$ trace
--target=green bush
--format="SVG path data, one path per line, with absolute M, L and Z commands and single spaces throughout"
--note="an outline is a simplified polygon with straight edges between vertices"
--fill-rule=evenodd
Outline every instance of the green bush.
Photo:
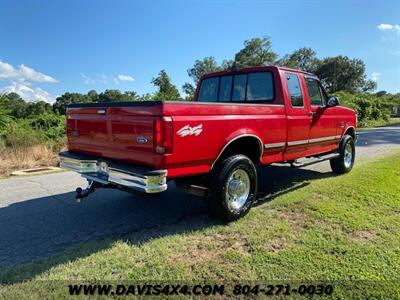
M 36 130 L 42 131 L 47 141 L 48 140 L 57 140 L 61 138 L 64 138 L 66 130 L 65 125 L 65 117 L 63 116 L 50 113 L 45 113 L 32 118 L 27 120 L 30 126 Z
M 6 95 L 0 94 L 0 133 L 8 123 L 12 121 L 12 117 L 10 115 L 11 110 L 9 109 L 5 96 Z
M 42 131 L 38 131 L 28 125 L 30 124 L 24 120 L 19 120 L 10 122 L 6 125 L 2 131 L 1 138 L 4 142 L 5 146 L 15 148 L 24 147 L 28 147 L 44 143 L 46 139 Z
M 341 105 L 354 109 L 357 113 L 359 127 L 367 127 L 377 123 L 388 121 L 390 114 L 393 109 L 393 105 L 395 105 L 396 100 L 385 95 L 379 96 L 375 94 L 353 94 L 345 92 L 339 92 L 334 95 L 340 98 Z

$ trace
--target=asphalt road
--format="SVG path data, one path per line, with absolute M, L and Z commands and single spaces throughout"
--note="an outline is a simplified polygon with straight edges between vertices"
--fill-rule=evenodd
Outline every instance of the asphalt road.
M 141 236 L 153 228 L 176 227 L 179 233 L 189 228 L 178 228 L 181 220 L 189 220 L 195 228 L 200 215 L 203 223 L 199 226 L 208 226 L 217 222 L 205 215 L 205 203 L 201 198 L 178 192 L 172 181 L 167 192 L 156 195 L 134 195 L 116 190 L 100 190 L 91 195 L 81 204 L 76 203 L 74 190 L 78 186 L 85 186 L 85 181 L 73 171 L 53 174 L 5 179 L 0 180 L 0 269 L 38 259 L 48 259 L 70 247 L 79 247 L 79 244 L 95 240 L 115 240 L 120 238 Z M 309 180 L 332 176 L 328 161 L 302 169 L 292 169 L 288 167 L 269 166 L 260 168 L 260 191 L 259 195 L 260 203 L 273 200 L 276 195 L 289 192 L 307 185 Z M 384 155 L 396 148 L 400 150 L 400 127 L 394 126 L 360 132 L 357 148 L 357 161 Z M 77 252 L 76 257 L 70 253 L 67 259 L 73 259 L 83 255 Z M 209 220 L 204 223 L 204 218 Z

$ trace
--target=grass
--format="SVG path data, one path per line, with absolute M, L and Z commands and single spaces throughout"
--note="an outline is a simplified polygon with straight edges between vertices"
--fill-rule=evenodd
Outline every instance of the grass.
M 6 177 L 10 175 L 13 171 L 37 167 L 54 166 L 58 165 L 58 159 L 57 152 L 48 145 L 34 145 L 36 146 L 20 147 L 6 147 L 0 148 L 0 177 Z
M 335 282 L 334 298 L 363 298 L 371 297 L 391 299 L 400 297 L 400 236 L 400 152 L 389 157 L 358 164 L 350 174 L 325 178 L 311 181 L 306 187 L 279 196 L 272 201 L 256 207 L 243 220 L 227 225 L 222 225 L 210 220 L 209 226 L 175 231 L 167 227 L 189 227 L 189 220 L 140 233 L 135 233 L 117 241 L 92 242 L 67 251 L 64 256 L 0 271 L 0 280 L 10 282 L 0 290 L 0 297 L 13 298 L 29 295 L 33 298 L 39 298 L 52 292 L 64 296 L 68 282 L 110 281 L 114 282 L 127 280 L 131 283 L 146 280 L 168 282 L 174 281 L 197 282 L 226 282 L 235 281 L 268 282 L 293 281 L 303 283 L 326 281 Z M 68 251 L 74 255 L 77 259 L 68 260 Z M 142 240 L 140 235 L 151 236 Z M 173 231 L 166 235 L 162 231 Z

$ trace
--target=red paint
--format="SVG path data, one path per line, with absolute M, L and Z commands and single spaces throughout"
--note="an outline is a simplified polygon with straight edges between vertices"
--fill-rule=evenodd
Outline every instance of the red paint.
M 356 116 L 353 110 L 339 106 L 333 107 L 318 107 L 310 104 L 304 76 L 310 76 L 310 74 L 295 70 L 275 67 L 242 68 L 239 73 L 258 71 L 271 71 L 274 78 L 275 100 L 267 104 L 251 102 L 232 103 L 168 102 L 137 106 L 110 106 L 106 104 L 93 107 L 72 107 L 67 110 L 67 130 L 69 150 L 104 157 L 112 158 L 130 163 L 150 166 L 156 169 L 167 169 L 169 178 L 207 173 L 218 156 L 228 143 L 242 135 L 249 135 L 261 141 L 263 149 L 260 163 L 265 164 L 290 160 L 335 150 L 345 130 L 351 127 L 356 128 Z M 295 108 L 291 106 L 286 77 L 287 72 L 298 74 L 305 107 Z M 316 139 L 318 142 L 291 145 L 292 142 Z M 265 149 L 264 145 L 284 143 L 282 147 Z M 227 72 L 218 72 L 204 76 L 199 83 L 205 78 L 229 73 Z M 176 133 L 183 128 L 192 134 L 183 136 Z M 164 149 L 166 153 L 156 153 L 156 147 Z M 337 138 L 324 141 L 318 141 L 324 138 L 337 136 Z M 105 109 L 107 114 L 101 115 L 96 111 Z M 199 93 L 196 89 L 195 99 Z M 201 133 L 194 134 L 201 129 Z

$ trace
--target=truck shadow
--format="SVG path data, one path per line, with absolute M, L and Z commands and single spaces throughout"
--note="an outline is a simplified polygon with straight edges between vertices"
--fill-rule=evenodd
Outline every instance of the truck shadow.
M 287 166 L 277 165 L 269 165 L 271 166 L 261 167 L 258 170 L 259 178 L 257 200 L 255 206 L 258 206 L 270 201 L 284 194 L 300 189 L 309 185 L 311 180 L 320 179 L 335 176 L 335 174 L 331 172 L 328 166 L 326 166 L 326 172 L 297 168 L 291 168 L 288 164 Z M 324 164 L 328 164 L 328 162 L 324 162 Z
M 114 190 L 103 190 L 93 194 L 82 204 L 77 204 L 74 200 L 75 193 L 71 192 L 17 202 L 0 208 L 0 283 L 14 283 L 28 280 L 58 265 L 85 257 L 109 248 L 117 241 L 123 241 L 132 244 L 142 244 L 154 239 L 166 236 L 201 230 L 223 223 L 208 216 L 204 199 L 178 192 L 172 182 L 169 190 L 157 196 L 142 195 L 134 197 L 130 194 Z M 268 166 L 260 168 L 258 206 L 278 196 L 306 186 L 310 180 L 331 176 L 333 174 L 304 169 L 294 169 L 287 167 Z

